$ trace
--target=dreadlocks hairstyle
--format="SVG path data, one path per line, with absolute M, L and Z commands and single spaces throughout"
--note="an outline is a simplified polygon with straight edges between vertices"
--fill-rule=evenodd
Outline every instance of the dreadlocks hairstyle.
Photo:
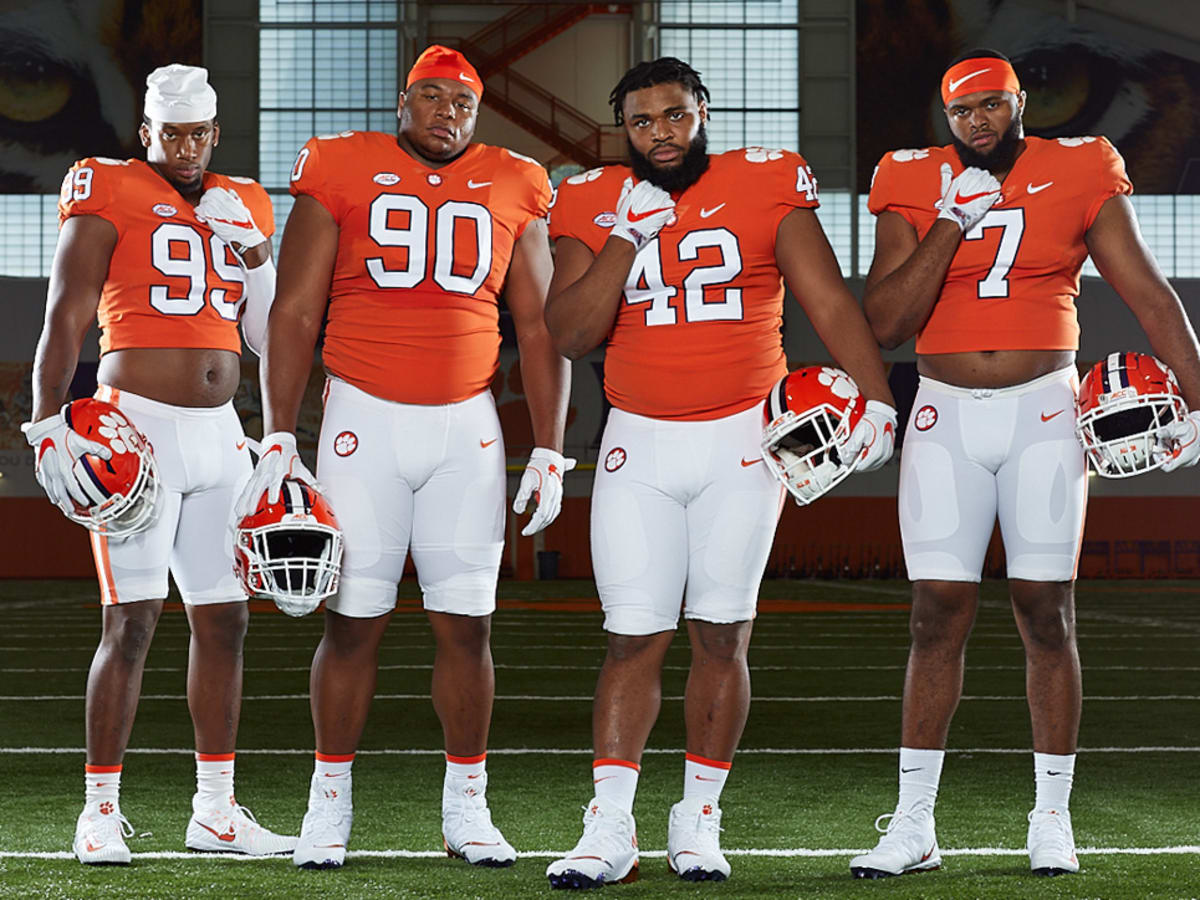
M 698 102 L 709 102 L 710 93 L 700 80 L 700 74 L 685 62 L 673 57 L 662 57 L 656 60 L 641 62 L 626 73 L 611 92 L 609 100 L 613 110 L 615 125 L 624 125 L 623 102 L 628 93 L 660 84 L 675 82 L 682 84 L 684 88 L 691 92 Z

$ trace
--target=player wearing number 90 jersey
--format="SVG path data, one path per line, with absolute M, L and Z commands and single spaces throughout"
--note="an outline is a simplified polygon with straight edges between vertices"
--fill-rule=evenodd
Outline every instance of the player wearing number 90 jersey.
M 398 147 L 395 136 L 374 132 L 347 132 L 310 138 L 298 155 L 291 177 L 290 192 L 314 198 L 330 213 L 338 227 L 337 257 L 331 280 L 323 357 L 329 373 L 371 394 L 395 402 L 423 404 L 455 403 L 476 395 L 489 385 L 499 361 L 498 299 L 516 243 L 530 223 L 545 216 L 551 193 L 545 169 L 537 162 L 503 148 L 474 143 L 450 164 L 433 171 Z
M 1076 351 L 1080 340 L 1075 308 L 1082 263 L 1088 255 L 1140 320 L 1156 353 L 1175 370 L 1189 404 L 1200 402 L 1200 364 L 1196 340 L 1180 303 L 1141 241 L 1128 195 L 1132 189 L 1119 153 L 1103 138 L 1026 139 L 1021 125 L 1026 96 L 1008 59 L 992 50 L 976 50 L 959 57 L 941 77 L 951 146 L 891 152 L 880 161 L 868 203 L 876 216 L 876 243 L 863 308 L 879 341 L 890 349 L 915 336 L 920 382 L 902 449 L 898 508 L 908 575 L 913 581 L 912 636 L 902 711 L 899 802 L 886 833 L 875 849 L 850 861 L 853 875 L 873 878 L 940 866 L 933 814 L 948 728 L 962 690 L 964 650 L 976 613 L 982 565 L 997 518 L 1003 538 L 1012 603 L 1025 649 L 1036 785 L 1035 809 L 1028 819 L 1027 843 L 1032 870 L 1045 876 L 1078 871 L 1068 807 L 1080 713 L 1081 684 L 1075 639 L 1073 586 L 1083 527 L 1087 488 L 1083 450 L 1075 436 Z
M 307 812 L 293 861 L 301 867 L 341 866 L 350 834 L 350 768 L 374 690 L 378 654 L 410 548 L 438 649 L 433 672 L 433 703 L 442 722 L 447 756 L 442 808 L 443 837 L 449 852 L 474 864 L 501 866 L 513 863 L 516 853 L 489 820 L 484 763 L 494 687 L 488 636 L 503 543 L 506 453 L 489 385 L 499 365 L 498 301 L 502 287 L 515 329 L 536 447 L 518 489 L 515 509 L 535 494 L 538 504 L 524 534 L 547 526 L 559 512 L 565 461 L 561 452 L 570 371 L 547 335 L 543 311 L 552 265 L 544 218 L 551 197 L 548 176 L 539 163 L 501 148 L 471 143 L 483 88 L 478 74 L 460 52 L 434 45 L 419 56 L 398 99 L 398 133 L 350 132 L 313 138 L 301 149 L 292 172 L 291 189 L 296 198 L 282 241 L 278 301 L 270 319 L 263 377 L 265 446 L 293 449 L 296 417 L 322 320 L 326 320 L 322 360 L 329 375 L 316 470 L 343 529 L 345 549 L 339 593 L 326 603 L 325 634 L 314 658 L 312 679 L 317 758 Z M 287 471 L 269 450 L 250 483 L 260 492 Z
M 546 870 L 553 887 L 588 887 L 630 878 L 638 866 L 632 809 L 643 745 L 658 713 L 663 658 L 683 610 L 693 650 L 686 694 L 687 744 L 684 798 L 669 814 L 668 862 L 686 880 L 726 878 L 730 868 L 719 849 L 720 794 L 748 712 L 749 678 L 745 657 L 760 583 L 782 504 L 782 489 L 762 463 L 763 399 L 787 369 L 780 339 L 785 279 L 833 356 L 854 376 L 866 397 L 879 404 L 892 403 L 877 348 L 816 218 L 817 184 L 804 158 L 793 152 L 752 148 L 708 156 L 705 133 L 708 93 L 690 65 L 670 57 L 640 64 L 624 75 L 611 97 L 617 123 L 625 126 L 631 165 L 597 169 L 568 178 L 560 187 L 550 217 L 557 258 L 545 317 L 559 350 L 573 359 L 605 343 L 605 390 L 613 406 L 604 429 L 592 498 L 590 547 L 609 643 L 594 702 L 594 800 L 588 804 L 583 837 L 573 851 Z

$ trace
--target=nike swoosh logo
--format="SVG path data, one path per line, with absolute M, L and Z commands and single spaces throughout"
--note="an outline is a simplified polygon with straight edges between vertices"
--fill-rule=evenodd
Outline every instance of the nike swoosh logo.
M 480 447 L 485 449 L 495 443 L 499 439 L 493 439 L 486 441 L 480 439 Z
M 1061 771 L 1047 770 L 1046 774 L 1049 776 L 1057 776 L 1063 774 Z
M 220 833 L 203 823 L 198 823 L 203 828 L 211 833 L 218 838 L 218 840 L 225 842 L 233 842 L 236 838 L 236 834 L 232 832 Z
M 748 467 L 757 463 L 763 462 L 761 458 L 754 459 L 749 461 L 742 457 L 741 464 L 742 467 Z
M 929 848 L 931 849 L 925 853 L 921 860 L 921 862 L 927 861 L 933 854 L 933 848 Z
M 1048 415 L 1044 411 L 1041 415 L 1041 421 L 1046 423 L 1064 412 L 1065 410 L 1061 409 L 1057 411 Z
M 629 222 L 637 222 L 659 213 L 666 211 L 671 208 L 667 207 L 658 209 L 650 210 L 639 214 L 631 211 L 626 215 Z
M 492 183 L 491 181 L 483 182 L 475 182 L 469 179 L 467 185 L 469 189 L 476 189 L 491 185 Z
M 1053 180 L 1039 185 L 1035 185 L 1031 183 L 1027 183 L 1027 193 L 1031 194 L 1035 194 L 1049 187 L 1054 184 Z
M 236 443 L 236 450 L 239 451 L 243 450 L 246 446 L 246 442 L 247 441 L 243 440 Z
M 700 214 L 701 218 L 707 218 L 714 214 L 724 207 L 727 204 L 723 202 L 719 205 L 711 209 L 701 209 Z
M 595 784 L 608 779 L 615 778 L 615 775 L 610 775 L 608 776 L 603 776 L 599 778 L 594 779 L 593 783 Z
M 467 82 L 468 83 L 474 83 L 475 79 L 465 73 L 460 71 L 458 76 L 458 80 Z
M 984 191 L 972 195 L 964 196 L 960 193 L 956 193 L 955 202 L 959 204 L 968 203 L 972 201 L 986 196 L 995 192 L 991 191 Z
M 103 848 L 106 845 L 102 843 L 99 845 L 93 845 L 89 839 L 86 844 L 86 848 L 88 852 L 95 852 Z
M 715 782 L 721 779 L 707 777 L 700 775 L 693 776 L 698 780 L 711 782 Z
M 906 768 L 908 769 L 902 767 L 901 770 L 902 773 L 908 773 L 921 770 L 924 767 L 918 767 Z
M 990 66 L 970 73 L 956 80 L 949 81 L 948 86 L 949 93 L 954 93 L 960 85 L 973 78 L 990 71 Z

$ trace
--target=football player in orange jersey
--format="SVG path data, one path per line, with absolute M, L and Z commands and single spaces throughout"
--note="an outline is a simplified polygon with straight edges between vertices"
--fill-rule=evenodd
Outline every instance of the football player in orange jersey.
M 626 126 L 632 167 L 612 166 L 569 177 L 560 187 L 550 221 L 557 257 L 545 317 L 557 347 L 574 359 L 605 343 L 605 391 L 613 406 L 605 428 L 593 492 L 591 530 L 592 557 L 609 640 L 593 703 L 594 798 L 585 809 L 583 837 L 569 855 L 550 864 L 546 874 L 555 888 L 585 888 L 636 877 L 638 858 L 632 809 L 645 742 L 660 709 L 662 664 L 683 608 L 693 655 L 685 699 L 687 734 L 683 800 L 669 811 L 668 862 L 686 880 L 723 880 L 731 870 L 719 847 L 720 798 L 748 713 L 750 687 L 746 656 L 759 587 L 783 500 L 782 488 L 760 460 L 765 396 L 787 371 L 780 335 L 785 279 L 837 363 L 852 375 L 867 400 L 863 420 L 850 437 L 860 470 L 879 467 L 891 456 L 896 416 L 877 346 L 816 218 L 817 185 L 804 158 L 789 151 L 750 148 L 709 156 L 705 141 L 708 93 L 693 68 L 675 58 L 663 58 L 631 68 L 610 95 L 617 123 Z
M 343 865 L 351 828 L 351 767 L 374 691 L 378 649 L 391 617 L 409 545 L 437 644 L 431 696 L 444 731 L 446 762 L 442 806 L 446 852 L 483 866 L 510 866 L 516 853 L 489 818 L 485 756 L 495 684 L 488 636 L 504 535 L 505 450 L 490 386 L 499 362 L 498 297 L 502 286 L 515 324 L 535 444 L 513 508 L 519 512 L 533 494 L 538 504 L 524 535 L 548 526 L 560 510 L 563 472 L 574 463 L 561 455 L 569 379 L 568 363 L 553 349 L 542 315 L 552 265 L 544 220 L 552 191 L 540 164 L 504 149 L 471 142 L 483 89 L 478 73 L 459 52 L 434 45 L 417 58 L 398 101 L 399 133 L 353 132 L 315 137 L 300 151 L 292 176 L 293 206 L 281 245 L 279 295 L 269 325 L 263 375 L 265 450 L 244 500 L 277 487 L 285 473 L 312 481 L 296 454 L 293 430 L 324 317 L 323 362 L 329 378 L 316 469 L 345 534 L 340 592 L 326 603 L 325 632 L 312 663 L 311 700 L 317 759 L 294 863 L 320 869 Z
M 66 398 L 87 328 L 97 316 L 102 330 L 97 396 L 120 407 L 152 444 L 159 478 L 156 519 L 150 529 L 121 539 L 94 532 L 91 537 L 101 589 L 103 631 L 87 680 L 86 805 L 78 820 L 73 849 L 82 863 L 125 864 L 132 858 L 124 839 L 133 833 L 119 806 L 120 772 L 140 693 L 143 667 L 168 588 L 168 569 L 181 593 L 191 630 L 187 692 L 196 741 L 197 790 L 185 841 L 190 849 L 266 854 L 291 851 L 296 840 L 266 831 L 233 798 L 234 752 L 242 689 L 242 645 L 248 621 L 246 597 L 232 573 L 231 518 L 233 504 L 252 468 L 232 399 L 239 381 L 239 314 L 249 343 L 259 346 L 274 291 L 274 269 L 266 236 L 274 229 L 267 193 L 251 179 L 225 176 L 206 171 L 219 137 L 215 95 L 202 68 L 172 64 L 150 73 L 140 134 L 148 161 L 92 158 L 75 163 L 63 183 L 60 210 L 61 230 L 51 275 L 45 322 L 35 358 L 32 422 L 22 427 L 37 452 L 38 479 L 62 506 L 70 504 L 74 435 L 59 410 Z
M 960 57 L 943 75 L 942 94 L 953 145 L 887 153 L 876 170 L 868 205 L 877 218 L 875 253 L 863 303 L 880 344 L 893 349 L 915 335 L 920 383 L 901 456 L 899 515 L 909 577 L 913 580 L 912 639 L 904 690 L 898 804 L 876 849 L 850 861 L 855 877 L 876 878 L 940 866 L 933 814 L 949 724 L 961 696 L 965 645 L 975 619 L 982 565 L 997 515 L 1005 544 L 1012 607 L 1026 651 L 1026 688 L 1032 723 L 1036 797 L 1026 836 L 1032 870 L 1046 876 L 1078 871 L 1068 806 L 1080 716 L 1081 682 L 1075 635 L 1073 588 L 1086 504 L 1085 461 L 1074 431 L 1078 334 L 1075 306 L 1082 263 L 1088 254 L 1135 314 L 1155 351 L 1175 372 L 1190 408 L 1200 410 L 1200 362 L 1196 338 L 1177 297 L 1142 242 L 1128 195 L 1132 191 L 1118 152 L 1103 138 L 1025 138 L 1020 120 L 1026 97 L 1004 55 L 981 49 Z M 1174 438 L 1164 470 L 1194 464 L 1198 448 L 1187 445 L 1200 414 L 1194 411 Z

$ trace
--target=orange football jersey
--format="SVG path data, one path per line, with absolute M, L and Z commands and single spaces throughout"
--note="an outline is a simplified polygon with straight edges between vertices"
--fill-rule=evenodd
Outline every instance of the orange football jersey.
M 211 348 L 241 352 L 241 342 L 236 326 L 243 305 L 244 274 L 231 250 L 195 214 L 194 207 L 145 161 L 86 158 L 75 163 L 64 178 L 58 206 L 60 227 L 72 215 L 96 215 L 112 223 L 119 232 L 98 306 L 101 354 L 125 348 Z M 222 187 L 236 191 L 262 233 L 269 237 L 275 230 L 270 198 L 259 184 L 251 179 L 205 172 L 203 188 Z
M 331 283 L 323 356 L 327 371 L 377 397 L 396 402 L 433 405 L 462 401 L 488 388 L 497 368 L 500 342 L 498 301 L 515 243 L 530 222 L 546 215 L 551 192 L 546 172 L 538 162 L 504 149 L 476 143 L 451 163 L 433 170 L 404 152 L 393 135 L 376 132 L 345 132 L 311 138 L 300 152 L 291 175 L 291 193 L 312 196 L 332 214 L 339 228 L 338 250 Z
M 708 170 L 676 199 L 676 218 L 636 255 L 605 353 L 605 390 L 611 404 L 628 412 L 663 419 L 702 420 L 731 415 L 759 403 L 787 370 L 781 339 L 783 284 L 775 255 L 776 232 L 782 219 L 794 208 L 817 208 L 817 185 L 804 158 L 789 151 L 746 148 L 711 156 Z M 566 178 L 559 188 L 550 218 L 550 237 L 578 239 L 597 255 L 609 236 L 628 167 L 611 165 Z
M 966 233 L 949 269 L 939 297 L 917 338 L 916 351 L 920 354 L 1017 349 L 1078 349 L 1079 331 L 1075 302 L 1079 292 L 1081 266 L 1089 253 L 1083 239 L 1105 201 L 1114 195 L 1133 192 L 1120 155 L 1104 137 L 1045 139 L 1026 137 L 1026 147 L 1003 182 L 1002 197 L 977 225 Z M 952 145 L 916 150 L 897 150 L 884 155 L 875 171 L 868 203 L 873 214 L 889 211 L 902 215 L 923 239 L 936 220 L 942 189 L 941 166 L 948 162 L 955 176 L 964 169 Z

